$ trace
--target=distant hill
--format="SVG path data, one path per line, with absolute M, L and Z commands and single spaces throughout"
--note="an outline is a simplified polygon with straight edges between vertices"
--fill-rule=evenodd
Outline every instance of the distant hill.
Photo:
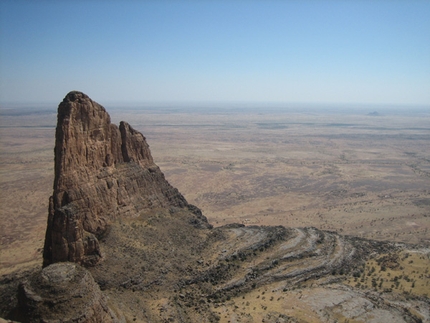
M 370 116 L 381 116 L 381 114 L 379 112 L 375 111 L 373 112 L 371 112 L 366 115 Z

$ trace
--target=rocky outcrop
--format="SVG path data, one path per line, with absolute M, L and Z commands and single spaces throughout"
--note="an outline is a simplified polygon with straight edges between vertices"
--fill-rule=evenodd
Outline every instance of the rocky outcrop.
M 429 247 L 422 248 L 340 235 L 311 227 L 293 228 L 231 224 L 211 230 L 199 230 L 210 227 L 198 208 L 188 204 L 182 195 L 168 184 L 160 170 L 154 163 L 144 137 L 125 123 L 113 126 L 105 110 L 82 93 L 70 92 L 59 106 L 55 153 L 55 170 L 54 193 L 50 200 L 49 215 L 44 254 L 45 268 L 0 277 L 0 316 L 20 322 L 79 322 L 84 323 L 107 322 L 212 322 L 224 321 L 247 322 L 357 321 L 368 322 L 430 322 L 430 301 L 424 290 L 429 260 Z M 416 274 L 397 276 L 410 254 L 414 253 Z M 96 264 L 103 250 L 104 261 L 85 269 L 78 264 Z
M 153 160 L 145 137 L 125 122 L 121 122 L 119 127 L 111 123 L 110 116 L 103 107 L 81 92 L 74 91 L 69 93 L 59 105 L 55 145 L 55 167 L 54 192 L 50 199 L 48 221 L 44 250 L 44 266 L 61 261 L 69 261 L 87 265 L 95 264 L 102 258 L 98 239 L 106 230 L 109 222 L 119 217 L 130 217 L 139 216 L 147 210 L 160 207 L 175 207 L 189 209 L 195 216 L 195 225 L 199 227 L 211 227 L 199 209 L 189 204 L 181 194 L 167 182 L 163 174 Z
M 22 322 L 59 322 L 70 323 L 74 322 L 89 323 L 110 323 L 125 322 L 124 318 L 119 318 L 108 306 L 106 297 L 102 293 L 89 272 L 82 267 L 74 263 L 59 263 L 50 265 L 20 285 L 18 293 L 18 309 L 16 313 L 17 318 Z

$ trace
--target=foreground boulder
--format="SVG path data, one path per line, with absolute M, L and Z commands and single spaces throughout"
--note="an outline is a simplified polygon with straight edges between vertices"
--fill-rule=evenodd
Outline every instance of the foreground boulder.
M 107 299 L 102 293 L 89 272 L 82 267 L 74 263 L 57 263 L 49 266 L 31 277 L 20 285 L 18 293 L 18 299 L 19 305 L 16 317 L 22 322 L 60 322 L 67 323 L 71 322 L 90 323 L 113 323 L 122 322 L 107 305 Z
M 103 107 L 81 92 L 74 91 L 69 93 L 59 105 L 55 144 L 55 168 L 54 191 L 50 199 L 48 221 L 44 250 L 44 266 L 61 261 L 70 261 L 85 265 L 95 265 L 102 257 L 98 239 L 106 230 L 109 222 L 121 217 L 133 217 L 148 209 L 173 207 L 189 209 L 195 216 L 194 223 L 196 227 L 210 228 L 209 224 L 199 209 L 189 204 L 181 194 L 167 182 L 163 174 L 153 160 L 145 137 L 125 122 L 121 122 L 119 127 L 111 123 L 109 115 Z

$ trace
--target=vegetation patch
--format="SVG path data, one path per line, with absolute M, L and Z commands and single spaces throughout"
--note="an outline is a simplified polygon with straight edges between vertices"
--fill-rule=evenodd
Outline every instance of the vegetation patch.
M 391 292 L 414 296 L 423 296 L 428 297 L 430 289 L 430 253 L 405 250 L 397 253 L 384 254 L 378 258 L 369 260 L 362 266 L 353 271 L 351 276 L 345 282 L 352 286 L 363 289 L 371 289 L 382 292 Z

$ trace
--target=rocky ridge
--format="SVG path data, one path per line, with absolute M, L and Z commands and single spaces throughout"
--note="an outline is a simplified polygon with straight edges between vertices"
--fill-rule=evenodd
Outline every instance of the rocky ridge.
M 44 254 L 44 268 L 2 277 L 0 284 L 0 316 L 22 322 L 257 322 L 429 322 L 429 297 L 405 293 L 395 293 L 387 288 L 367 288 L 375 279 L 382 286 L 398 282 L 383 273 L 386 269 L 400 270 L 399 253 L 410 250 L 416 254 L 415 261 L 420 263 L 421 276 L 429 274 L 423 270 L 430 264 L 430 248 L 359 239 L 313 228 L 296 228 L 232 225 L 212 229 L 197 207 L 188 204 L 183 196 L 167 182 L 152 158 L 145 137 L 124 122 L 118 127 L 112 124 L 105 109 L 80 92 L 70 92 L 59 106 L 55 150 L 55 170 L 54 191 L 50 204 Z M 367 260 L 379 260 L 381 269 L 365 268 Z M 354 286 L 346 281 L 355 281 Z

